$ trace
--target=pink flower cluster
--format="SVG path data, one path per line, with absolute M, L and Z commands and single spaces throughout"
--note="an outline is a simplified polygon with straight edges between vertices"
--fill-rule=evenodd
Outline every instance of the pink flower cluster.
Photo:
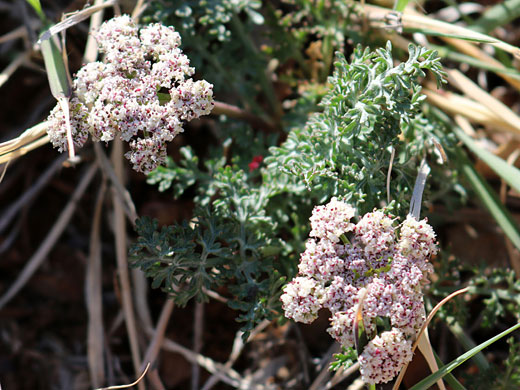
M 281 300 L 286 317 L 308 324 L 316 319 L 320 309 L 325 308 L 331 312 L 329 334 L 346 348 L 354 346 L 356 313 L 360 310 L 367 335 L 370 341 L 359 356 L 362 378 L 369 384 L 389 382 L 412 357 L 412 342 L 425 320 L 422 287 L 428 283 L 427 275 L 433 271 L 428 259 L 437 252 L 435 233 L 426 220 L 418 221 L 410 215 L 402 224 L 397 224 L 396 219 L 379 210 L 363 215 L 356 224 L 352 220 L 356 211 L 349 205 L 334 198 L 327 205 L 315 207 L 311 217 L 311 239 L 307 242 L 305 252 L 301 254 L 298 276 L 285 287 Z M 376 331 L 376 321 L 379 317 L 389 319 L 391 328 L 378 335 Z
M 70 114 L 73 140 L 76 146 L 81 147 L 90 135 L 94 141 L 110 141 L 117 137 L 129 143 L 130 151 L 125 155 L 132 163 L 135 170 L 147 173 L 166 161 L 166 143 L 172 141 L 177 134 L 183 131 L 183 121 L 188 121 L 210 113 L 213 107 L 213 86 L 204 80 L 194 82 L 190 77 L 195 73 L 188 60 L 179 47 L 181 42 L 180 35 L 171 27 L 166 27 L 159 24 L 152 24 L 139 29 L 129 16 L 124 15 L 105 22 L 94 35 L 105 58 L 104 62 L 93 62 L 82 67 L 76 75 L 73 86 L 73 96 L 70 101 Z M 61 151 L 67 150 L 65 116 L 58 104 L 50 114 L 48 133 L 52 144 Z

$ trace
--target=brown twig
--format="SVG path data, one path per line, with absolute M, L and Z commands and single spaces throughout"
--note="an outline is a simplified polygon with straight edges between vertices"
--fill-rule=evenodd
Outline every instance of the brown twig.
M 321 370 L 314 380 L 308 390 L 318 390 L 322 388 L 323 383 L 330 377 L 331 373 L 329 367 L 329 363 L 333 356 L 333 354 L 337 353 L 341 350 L 340 346 L 337 342 L 333 342 L 325 353 L 321 363 Z
M 195 353 L 200 353 L 202 349 L 202 336 L 203 332 L 204 310 L 204 303 L 200 302 L 196 302 L 195 306 L 194 315 L 194 324 L 193 345 L 193 349 Z M 199 390 L 200 374 L 200 369 L 198 364 L 194 363 L 192 365 L 191 390 Z
M 112 165 L 106 156 L 99 143 L 95 141 L 94 148 L 99 163 L 102 170 L 110 180 L 113 188 L 117 196 L 119 203 L 122 203 L 122 206 L 127 217 L 132 226 L 135 225 L 135 221 L 138 217 L 135 206 L 128 191 L 124 187 L 116 174 Z
M 341 369 L 336 372 L 329 382 L 325 385 L 325 389 L 330 389 L 340 383 L 354 373 L 359 370 L 359 361 L 354 364 L 346 369 Z
M 5 229 L 23 206 L 30 202 L 49 181 L 53 176 L 61 167 L 63 163 L 66 159 L 66 155 L 61 155 L 42 173 L 30 188 L 25 191 L 22 196 L 13 203 L 7 207 L 5 212 L 0 219 L 0 234 L 4 232 Z
M 197 362 L 198 364 L 209 372 L 217 376 L 225 383 L 239 389 L 256 390 L 274 389 L 278 387 L 272 385 L 261 385 L 252 383 L 250 380 L 245 379 L 236 371 L 230 368 L 225 367 L 225 365 L 217 362 L 205 356 L 198 354 L 167 338 L 165 338 L 161 346 L 164 349 L 171 352 L 178 353 L 191 362 Z M 148 328 L 147 333 L 152 335 L 154 331 Z
M 163 341 L 165 336 L 166 329 L 174 307 L 174 301 L 168 298 L 163 306 L 158 322 L 154 330 L 150 328 L 146 327 L 145 329 L 149 330 L 151 335 L 151 340 L 149 344 L 142 362 L 142 367 L 148 363 L 154 363 L 157 358 L 159 352 Z
M 98 390 L 115 390 L 124 389 L 138 385 L 138 386 L 143 382 L 141 382 L 144 377 L 148 371 L 149 367 L 149 363 L 140 376 L 133 382 L 129 384 L 124 385 L 120 385 L 105 387 L 97 389 Z
M 43 262 L 48 254 L 67 226 L 74 213 L 78 202 L 92 180 L 98 168 L 96 164 L 92 164 L 80 181 L 67 204 L 61 213 L 56 222 L 40 246 L 27 263 L 18 277 L 8 290 L 0 299 L 0 309 L 6 304 L 20 291 L 30 278 Z
M 262 129 L 270 133 L 274 133 L 278 132 L 277 127 L 260 117 L 250 113 L 236 106 L 224 102 L 214 101 L 214 107 L 211 113 L 213 115 L 225 115 L 229 117 L 246 121 L 252 126 Z
M 100 235 L 101 231 L 101 219 L 103 206 L 103 202 L 107 187 L 106 180 L 104 178 L 98 191 L 95 208 L 92 221 L 92 225 L 90 239 L 90 252 L 86 269 L 85 292 L 87 311 L 88 315 L 87 334 L 87 354 L 90 378 L 92 384 L 95 388 L 102 386 L 105 380 L 104 361 L 104 336 L 102 294 L 102 264 L 101 241 Z
M 4 84 L 15 71 L 22 66 L 24 62 L 28 59 L 29 55 L 29 51 L 18 54 L 18 55 L 0 74 L 0 87 Z
M 224 365 L 227 368 L 231 368 L 236 361 L 240 355 L 245 345 L 243 338 L 243 332 L 240 331 L 236 333 L 233 344 L 231 353 L 228 359 Z M 254 328 L 251 332 L 249 336 L 248 341 L 254 338 L 258 334 L 264 330 L 271 322 L 267 320 L 264 320 Z M 209 390 L 215 385 L 219 382 L 219 377 L 213 374 L 206 382 L 201 390 Z
M 140 372 L 140 363 L 141 363 L 136 323 L 133 306 L 131 288 L 128 267 L 127 252 L 125 215 L 122 202 L 113 187 L 112 195 L 114 210 L 114 222 L 117 266 L 121 291 L 122 305 L 130 346 L 133 365 L 136 375 Z M 121 182 L 124 174 L 123 163 L 123 147 L 121 139 L 115 139 L 113 143 L 112 160 L 114 167 L 114 171 L 119 182 Z M 145 390 L 144 383 L 139 382 L 138 386 L 140 390 Z

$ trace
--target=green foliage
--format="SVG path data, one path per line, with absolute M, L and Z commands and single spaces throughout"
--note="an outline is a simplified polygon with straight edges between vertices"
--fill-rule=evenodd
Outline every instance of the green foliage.
M 162 2 L 155 2 L 151 4 L 153 17 L 158 20 L 171 22 L 182 35 L 193 36 L 202 33 L 211 40 L 215 38 L 221 41 L 226 41 L 230 39 L 231 33 L 229 26 L 232 19 L 243 12 L 246 15 L 256 24 L 262 24 L 264 20 L 262 15 L 257 11 L 261 6 L 261 1 L 257 0 L 241 0 L 237 1 L 225 0 L 206 0 L 200 1 L 192 0 L 188 1 L 170 0 Z
M 132 252 L 133 265 L 142 268 L 153 280 L 154 287 L 163 286 L 179 304 L 191 298 L 206 299 L 204 289 L 214 289 L 225 284 L 230 306 L 241 312 L 237 319 L 244 322 L 244 330 L 249 330 L 260 320 L 279 316 L 281 287 L 286 279 L 290 279 L 296 274 L 299 255 L 303 250 L 309 229 L 308 219 L 313 206 L 325 202 L 332 196 L 343 196 L 363 213 L 381 205 L 386 198 L 386 177 L 390 161 L 390 147 L 397 149 L 391 181 L 392 203 L 388 206 L 404 216 L 420 157 L 433 152 L 432 136 L 449 145 L 442 137 L 442 127 L 422 112 L 423 102 L 419 82 L 429 69 L 441 82 L 443 75 L 436 52 L 410 46 L 409 60 L 395 66 L 390 46 L 375 51 L 356 49 L 351 64 L 339 53 L 334 74 L 329 80 L 328 90 L 318 84 L 310 84 L 293 103 L 292 108 L 281 122 L 290 131 L 286 140 L 279 145 L 276 137 L 255 133 L 250 127 L 231 120 L 221 120 L 213 133 L 218 138 L 201 159 L 190 146 L 181 148 L 181 160 L 157 169 L 148 176 L 148 183 L 159 185 L 160 192 L 172 188 L 175 198 L 196 192 L 192 222 L 158 230 L 152 221 L 146 220 L 138 225 L 139 240 Z M 255 156 L 267 156 L 259 169 L 251 169 L 248 165 Z M 318 100 L 323 110 L 308 117 L 309 110 L 316 110 Z
M 441 84 L 444 75 L 436 52 L 409 45 L 409 60 L 394 67 L 390 42 L 385 49 L 381 48 L 373 52 L 368 49 L 356 48 L 350 65 L 339 52 L 334 74 L 329 80 L 331 88 L 320 104 L 325 110 L 312 116 L 305 127 L 293 129 L 285 143 L 279 147 L 271 149 L 272 156 L 265 161 L 273 169 L 281 169 L 284 173 L 294 176 L 296 181 L 304 183 L 308 191 L 320 194 L 319 199 L 326 199 L 332 196 L 342 196 L 362 212 L 369 211 L 378 205 L 381 200 L 386 198 L 386 179 L 390 162 L 391 148 L 397 149 L 398 157 L 394 162 L 390 192 L 398 210 L 403 211 L 408 205 L 410 184 L 415 176 L 417 161 L 426 151 L 421 134 L 432 133 L 432 125 L 420 115 L 424 95 L 420 94 L 420 78 L 425 76 L 424 70 L 431 70 Z M 398 138 L 402 131 L 405 136 L 405 143 Z
M 497 390 L 515 390 L 520 388 L 520 343 L 514 341 L 516 340 L 512 337 L 507 340 L 509 347 L 509 353 L 507 359 L 504 360 L 502 365 L 492 365 L 489 369 L 477 374 L 468 375 L 464 375 L 466 388 L 474 390 L 486 390 L 490 389 Z
M 254 99 L 260 88 L 273 104 L 274 93 L 265 76 L 265 69 L 268 61 L 261 55 L 251 39 L 254 28 L 264 23 L 263 15 L 257 11 L 261 5 L 261 0 L 241 0 L 237 1 L 225 0 L 184 1 L 174 0 L 167 0 L 163 2 L 152 2 L 143 21 L 147 23 L 153 21 L 159 21 L 164 24 L 173 26 L 181 34 L 183 51 L 188 54 L 191 63 L 203 77 L 214 85 L 214 91 L 218 94 L 226 94 L 230 92 L 242 102 L 258 111 L 263 111 Z
M 351 348 L 347 349 L 342 346 L 342 352 L 333 355 L 335 359 L 330 365 L 329 369 L 332 371 L 336 371 L 341 368 L 346 369 L 352 366 L 357 360 L 357 353 L 355 349 Z
M 486 262 L 476 266 L 464 265 L 460 259 L 448 256 L 444 251 L 439 257 L 435 269 L 437 277 L 430 287 L 430 295 L 436 297 L 437 301 L 466 285 L 471 286 L 468 294 L 472 294 L 482 306 L 481 312 L 482 316 L 481 327 L 490 329 L 497 326 L 500 320 L 512 317 L 516 320 L 520 320 L 520 282 L 512 270 L 497 268 L 491 270 Z M 437 317 L 446 320 L 455 321 L 463 325 L 468 321 L 469 311 L 468 305 L 463 303 L 465 297 L 459 296 L 446 303 L 438 312 Z M 428 303 L 429 308 L 433 308 L 433 303 Z
M 486 297 L 483 301 L 484 305 L 482 325 L 484 327 L 490 328 L 494 326 L 498 323 L 499 318 L 503 318 L 508 314 L 513 315 L 517 321 L 520 320 L 520 280 L 517 279 L 514 271 L 505 269 L 494 269 L 487 273 L 483 268 L 475 272 L 476 276 L 471 282 L 472 289 L 469 291 Z
M 361 37 L 355 29 L 357 25 L 352 22 L 353 10 L 353 5 L 341 0 L 335 0 L 324 2 L 319 2 L 307 0 L 282 0 L 281 7 L 276 8 L 269 6 L 266 20 L 269 27 L 269 34 L 270 42 L 263 49 L 282 63 L 297 61 L 297 66 L 287 72 L 284 79 L 292 83 L 297 81 L 304 74 L 306 78 L 324 82 L 330 73 L 335 51 L 344 51 L 347 38 L 351 38 L 355 43 L 361 43 Z
M 157 222 L 142 217 L 136 226 L 140 237 L 131 250 L 132 266 L 140 268 L 153 279 L 152 287 L 163 287 L 177 303 L 184 304 L 193 297 L 203 300 L 207 298 L 204 289 L 209 290 L 225 284 L 233 299 L 228 305 L 245 313 L 237 319 L 246 322 L 244 330 L 250 330 L 255 323 L 266 318 L 271 318 L 280 311 L 278 299 L 284 279 L 277 269 L 274 255 L 282 249 L 273 232 L 276 223 L 265 212 L 267 197 L 264 188 L 252 186 L 244 171 L 234 165 L 220 168 L 215 172 L 212 182 L 208 187 L 210 192 L 218 192 L 218 197 L 207 207 L 200 206 L 193 212 L 196 216 L 192 221 L 158 230 Z M 197 178 L 208 179 L 196 169 L 193 177 L 183 182 L 189 184 Z M 175 177 L 177 168 L 186 179 L 187 175 L 181 168 L 173 166 L 170 177 Z M 209 203 L 208 194 L 199 197 L 200 203 Z M 162 178 L 167 176 L 163 171 Z
M 228 232 L 229 226 L 220 223 L 209 216 L 192 224 L 184 223 L 180 225 L 167 227 L 157 230 L 157 221 L 153 221 L 146 217 L 140 218 L 136 224 L 136 229 L 140 237 L 129 252 L 133 258 L 138 258 L 133 265 L 139 267 L 149 276 L 153 278 L 152 287 L 156 288 L 162 285 L 174 298 L 177 304 L 185 305 L 190 298 L 197 297 L 199 301 L 206 298 L 202 289 L 212 288 L 222 283 L 222 274 L 219 270 L 224 267 L 231 257 L 230 248 L 222 247 L 218 239 Z

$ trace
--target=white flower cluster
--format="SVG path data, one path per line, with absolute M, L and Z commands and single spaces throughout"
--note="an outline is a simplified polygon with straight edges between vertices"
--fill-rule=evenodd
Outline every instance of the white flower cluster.
M 285 287 L 281 299 L 286 316 L 300 322 L 309 323 L 316 319 L 320 309 L 325 308 L 331 312 L 329 334 L 347 348 L 354 346 L 356 314 L 360 304 L 364 327 L 370 341 L 359 356 L 362 378 L 369 384 L 389 382 L 412 357 L 412 341 L 425 320 L 422 287 L 428 283 L 427 275 L 433 271 L 428 259 L 437 252 L 435 233 L 426 220 L 417 221 L 410 215 L 399 227 L 393 218 L 380 211 L 365 214 L 356 224 L 352 222 L 355 212 L 351 206 L 334 198 L 328 205 L 315 207 L 310 219 L 312 228 L 305 252 L 301 256 L 298 276 Z M 377 318 L 388 318 L 392 328 L 377 335 L 376 330 Z
M 124 15 L 105 22 L 94 35 L 105 57 L 104 62 L 93 62 L 82 67 L 77 73 L 73 86 L 74 94 L 70 101 L 70 113 L 74 145 L 82 147 L 90 134 L 94 141 L 110 141 L 117 137 L 129 143 L 130 151 L 125 155 L 132 163 L 135 170 L 148 173 L 166 160 L 166 143 L 171 141 L 177 134 L 183 131 L 182 123 L 210 113 L 213 107 L 213 86 L 204 80 L 194 81 L 190 78 L 195 70 L 189 66 L 189 61 L 179 48 L 181 42 L 180 35 L 171 27 L 166 27 L 159 24 L 152 24 L 139 29 L 129 16 Z M 63 112 L 58 104 L 50 114 L 48 133 L 52 144 L 61 151 L 67 150 L 65 119 Z

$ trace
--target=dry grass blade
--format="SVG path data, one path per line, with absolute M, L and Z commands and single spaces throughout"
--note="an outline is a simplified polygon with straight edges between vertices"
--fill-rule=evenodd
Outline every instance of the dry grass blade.
M 137 316 L 139 320 L 144 327 L 153 327 L 153 322 L 150 310 L 148 303 L 148 295 L 149 283 L 144 273 L 139 269 L 131 269 L 131 276 L 133 284 L 133 297 L 135 305 L 136 311 Z
M 149 4 L 146 4 L 144 0 L 138 0 L 136 4 L 132 13 L 132 18 L 137 21 L 145 10 L 148 5 Z
M 1 36 L 0 37 L 0 44 L 2 44 L 6 42 L 20 38 L 27 38 L 27 30 L 25 26 L 21 26 Z
M 106 180 L 103 180 L 97 196 L 93 218 L 90 239 L 90 252 L 88 260 L 86 272 L 85 291 L 88 317 L 87 334 L 87 354 L 90 378 L 93 386 L 97 388 L 101 386 L 105 380 L 103 345 L 104 345 L 103 309 L 102 296 L 102 263 L 101 240 L 100 236 L 101 230 L 101 218 L 103 206 L 103 202 L 106 192 Z
M 148 364 L 140 376 L 133 382 L 129 384 L 124 385 L 120 385 L 105 387 L 97 389 L 95 390 L 113 390 L 124 389 L 135 386 L 136 385 L 140 385 L 142 380 L 148 371 L 150 365 Z
M 224 365 L 227 368 L 231 368 L 240 355 L 245 345 L 243 341 L 243 332 L 240 331 L 236 333 L 233 344 L 231 353 L 228 359 Z M 251 332 L 249 336 L 248 341 L 250 340 L 263 331 L 271 322 L 267 320 L 264 320 L 254 328 Z M 214 373 L 206 382 L 202 388 L 202 390 L 209 390 L 215 385 L 219 382 L 219 378 Z
M 38 43 L 47 40 L 52 36 L 61 32 L 77 24 L 86 19 L 96 12 L 107 7 L 112 6 L 116 4 L 116 0 L 107 0 L 106 2 L 96 5 L 91 6 L 75 12 L 69 15 L 61 22 L 56 24 L 43 33 L 39 39 Z
M 426 16 L 415 14 L 404 13 L 402 16 L 403 27 L 406 28 L 422 30 L 428 29 L 440 34 L 461 36 L 457 39 L 473 40 L 487 43 L 513 55 L 517 58 L 520 58 L 520 49 L 505 42 L 485 34 L 479 33 L 467 28 L 454 24 L 447 23 L 442 21 L 436 20 Z
M 0 87 L 4 84 L 15 71 L 27 60 L 29 56 L 29 52 L 25 52 L 18 54 L 18 55 L 0 74 Z
M 517 248 L 516 248 L 508 237 L 504 237 L 507 251 L 508 251 L 510 261 L 516 275 L 520 275 L 520 254 Z M 510 147 L 507 145 L 502 145 L 506 151 L 511 148 L 512 152 L 507 156 L 500 156 L 500 147 L 497 154 L 500 158 L 505 158 L 510 165 L 515 165 L 516 160 L 520 157 L 520 151 L 516 146 L 517 141 L 513 141 L 516 142 Z M 467 134 L 471 134 L 475 132 L 470 123 L 463 117 L 459 115 L 455 117 L 455 121 L 460 128 Z M 500 199 L 503 204 L 506 205 L 506 193 L 507 185 L 504 179 L 501 177 Z M 487 165 L 483 165 L 488 169 Z
M 456 69 L 447 70 L 449 82 L 468 96 L 484 105 L 491 111 L 515 128 L 516 132 L 520 133 L 520 117 L 516 114 L 508 107 L 497 99 L 481 88 L 471 80 Z
M 143 367 L 147 364 L 153 364 L 156 360 L 161 347 L 169 320 L 174 307 L 174 301 L 168 298 L 164 305 L 154 331 L 153 327 L 144 326 L 153 335 L 143 358 L 142 367 Z M 154 388 L 164 390 L 164 386 L 161 382 L 157 372 L 157 367 L 150 372 L 149 380 Z
M 446 297 L 437 304 L 427 317 L 423 325 L 419 331 L 417 335 L 416 341 L 414 343 L 412 347 L 412 353 L 416 349 L 419 340 L 438 310 L 446 303 L 453 298 L 458 295 L 465 293 L 470 289 L 467 287 L 462 289 L 458 290 Z M 406 372 L 408 365 L 408 363 L 401 371 L 393 387 L 393 390 L 398 390 L 401 383 Z
M 156 359 L 160 350 L 162 342 L 164 338 L 165 332 L 174 307 L 174 301 L 171 299 L 167 299 L 162 309 L 155 329 L 150 328 L 146 328 L 151 336 L 151 341 L 146 351 L 141 367 L 143 367 L 148 363 L 153 363 Z
M 6 305 L 23 287 L 45 259 L 47 255 L 54 246 L 64 230 L 68 226 L 69 222 L 73 215 L 79 200 L 92 180 L 98 168 L 96 164 L 92 164 L 80 181 L 67 204 L 61 213 L 56 222 L 38 249 L 27 263 L 21 273 L 5 294 L 0 299 L 0 309 Z
M 245 379 L 236 371 L 230 368 L 225 367 L 225 365 L 218 363 L 207 357 L 196 353 L 169 339 L 165 338 L 162 347 L 163 349 L 180 354 L 186 358 L 189 362 L 195 362 L 212 374 L 218 376 L 221 381 L 238 389 L 251 390 L 277 389 L 278 387 L 274 385 L 263 385 L 255 384 L 250 381 Z M 150 334 L 153 332 L 146 332 Z
M 13 151 L 0 156 L 0 164 L 6 163 L 11 161 L 26 154 L 31 151 L 40 147 L 48 143 L 50 138 L 46 135 L 36 141 L 30 142 L 19 148 Z
M 118 198 L 124 209 L 126 215 L 132 225 L 134 225 L 135 221 L 138 217 L 135 206 L 128 191 L 125 189 L 110 162 L 106 156 L 99 143 L 94 143 L 94 149 L 99 163 L 104 173 L 109 178 Z
M 518 278 L 520 278 L 520 251 L 516 248 L 508 237 L 504 237 L 507 251 L 509 255 L 510 263 L 515 272 Z M 501 177 L 500 199 L 503 204 L 506 204 L 507 190 L 507 184 L 505 180 Z M 520 149 L 516 149 L 515 151 L 510 154 L 506 161 L 510 165 L 514 166 L 516 162 L 520 157 Z
M 0 144 L 0 163 L 6 161 L 3 161 L 4 155 L 14 151 L 42 138 L 42 137 L 46 136 L 46 131 L 48 126 L 48 122 L 42 122 L 24 131 L 20 136 L 19 136 L 11 140 L 1 143 Z
M 319 366 L 323 367 L 320 372 L 316 377 L 309 388 L 309 390 L 318 390 L 323 388 L 323 383 L 329 380 L 331 375 L 331 371 L 329 367 L 330 363 L 334 356 L 334 355 L 341 351 L 341 347 L 339 343 L 335 342 L 328 348 L 318 367 Z
M 435 33 L 440 35 L 451 36 L 451 38 L 469 40 L 486 43 L 501 49 L 513 55 L 517 58 L 520 58 L 520 49 L 503 41 L 485 34 L 479 33 L 465 27 L 441 21 L 419 14 L 409 7 L 400 16 L 400 21 L 402 28 Z M 369 22 L 374 27 L 381 27 L 381 22 L 385 28 L 392 27 L 387 25 L 389 20 L 395 20 L 395 11 L 389 9 L 371 5 L 366 4 L 362 5 L 357 5 L 359 10 L 367 15 Z
M 391 146 L 391 154 L 390 161 L 387 173 L 386 187 L 387 191 L 387 203 L 390 204 L 391 200 L 390 188 L 391 180 L 392 169 L 395 156 L 395 148 Z
M 96 61 L 98 53 L 98 46 L 97 42 L 92 34 L 89 34 L 88 36 L 83 58 L 83 62 L 87 63 Z M 94 13 L 91 18 L 90 23 L 89 31 L 94 31 L 98 29 L 103 21 L 104 9 L 100 9 L 99 12 Z M 96 7 L 104 3 L 104 0 L 95 0 L 93 6 Z
M 439 369 L 437 362 L 434 355 L 432 346 L 429 337 L 428 330 L 426 327 L 425 329 L 418 339 L 416 341 L 417 347 L 422 354 L 426 361 L 432 373 L 437 372 Z M 437 384 L 440 390 L 447 390 L 441 377 L 437 382 Z
M 510 133 L 519 139 L 520 133 L 516 127 L 505 121 L 484 105 L 473 100 L 451 92 L 438 93 L 434 89 L 428 88 L 423 88 L 422 93 L 427 96 L 427 100 L 432 104 L 453 115 L 460 115 L 466 118 L 472 122 L 486 126 L 493 130 L 503 132 Z
M 263 119 L 240 108 L 230 104 L 222 102 L 216 101 L 215 100 L 214 105 L 212 112 L 212 115 L 225 115 L 230 118 L 244 120 L 251 124 L 252 126 L 260 128 L 268 132 L 277 132 L 276 128 L 273 124 L 269 123 Z
M 325 386 L 325 389 L 330 389 L 336 386 L 355 372 L 359 370 L 360 365 L 358 361 L 347 369 L 340 369 L 336 372 L 331 380 L 329 380 Z
M 479 48 L 474 44 L 470 42 L 451 38 L 446 38 L 442 38 L 454 47 L 460 52 L 475 58 L 479 60 L 487 63 L 491 66 L 498 68 L 505 68 L 503 64 Z M 513 78 L 508 75 L 504 73 L 497 72 L 497 74 L 505 80 L 512 86 L 520 92 L 520 80 Z
M 40 190 L 44 187 L 61 166 L 66 159 L 67 158 L 63 155 L 55 160 L 38 178 L 31 187 L 24 192 L 22 196 L 6 208 L 5 213 L 0 218 L 0 234 L 4 232 L 7 227 L 20 210 L 25 205 L 38 194 Z
M 123 310 L 130 346 L 134 369 L 136 374 L 139 374 L 141 361 L 139 347 L 137 329 L 132 300 L 132 296 L 128 266 L 127 252 L 127 240 L 125 218 L 123 203 L 118 196 L 117 191 L 113 190 L 112 195 L 114 210 L 114 221 L 117 267 L 121 289 L 121 293 Z M 123 163 L 123 147 L 121 139 L 116 139 L 113 146 L 112 161 L 117 179 L 121 182 L 124 174 Z M 144 383 L 139 382 L 137 387 L 141 390 L 145 390 Z

